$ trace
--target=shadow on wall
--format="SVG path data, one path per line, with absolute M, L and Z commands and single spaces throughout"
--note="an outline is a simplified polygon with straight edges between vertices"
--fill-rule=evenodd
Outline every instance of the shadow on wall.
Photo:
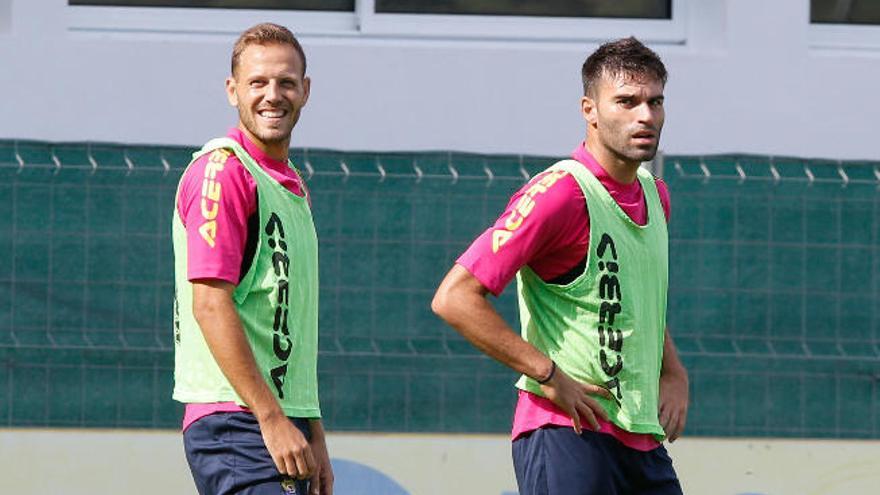
M 390 477 L 375 468 L 353 461 L 334 458 L 331 460 L 335 478 L 334 491 L 348 495 L 373 495 L 379 493 L 386 495 L 412 495 Z M 736 495 L 766 495 L 761 493 L 749 492 Z M 516 492 L 505 491 L 499 495 L 517 495 Z
M 348 495 L 373 495 L 377 494 L 390 495 L 412 495 L 390 477 L 372 467 L 353 461 L 334 458 L 331 461 L 334 473 L 334 491 Z M 504 492 L 499 495 L 517 495 L 516 492 Z
M 333 458 L 331 461 L 335 478 L 334 491 L 341 493 L 355 495 L 371 495 L 379 493 L 390 495 L 411 495 L 395 481 L 385 474 L 371 467 L 352 461 Z

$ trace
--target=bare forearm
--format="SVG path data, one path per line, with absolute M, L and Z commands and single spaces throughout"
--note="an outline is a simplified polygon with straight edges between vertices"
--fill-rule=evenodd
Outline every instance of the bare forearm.
M 486 291 L 463 267 L 456 265 L 449 273 L 439 287 L 432 303 L 433 311 L 483 352 L 516 371 L 532 377 L 543 377 L 549 374 L 552 364 L 548 358 L 512 330 L 485 297 Z
M 668 374 L 672 373 L 677 374 L 681 374 L 686 380 L 687 376 L 686 370 L 680 359 L 672 338 L 667 327 L 664 334 L 664 346 L 663 359 L 661 369 L 661 374 Z
M 486 298 L 487 290 L 477 279 L 461 266 L 456 265 L 442 281 L 432 302 L 432 310 L 477 347 L 490 356 L 517 371 L 533 378 L 541 379 L 541 388 L 543 395 L 552 401 L 571 417 L 574 430 L 580 435 L 582 422 L 597 431 L 599 427 L 598 419 L 607 420 L 607 414 L 602 407 L 592 396 L 610 397 L 610 392 L 598 385 L 581 383 L 571 378 L 561 369 L 557 373 L 552 361 L 533 346 L 524 340 L 507 325 Z
M 310 428 L 310 432 L 313 439 L 321 439 L 325 437 L 325 433 L 323 427 L 321 419 L 309 419 Z
M 279 405 L 259 371 L 239 318 L 231 299 L 215 292 L 218 289 L 200 288 L 196 286 L 194 292 L 194 313 L 210 350 L 219 367 L 236 392 L 260 421 L 270 416 L 284 415 Z
M 664 338 L 664 352 L 660 380 L 660 398 L 658 414 L 658 418 L 670 442 L 674 442 L 683 432 L 686 424 L 689 400 L 689 384 L 686 370 L 680 360 L 668 329 L 666 328 Z

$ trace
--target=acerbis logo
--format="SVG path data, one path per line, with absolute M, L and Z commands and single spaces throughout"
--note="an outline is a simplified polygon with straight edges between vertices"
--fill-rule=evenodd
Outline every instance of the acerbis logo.
M 284 399 L 283 386 L 285 377 L 287 373 L 287 365 L 293 345 L 289 336 L 288 320 L 289 302 L 289 278 L 290 260 L 287 254 L 287 246 L 282 222 L 276 213 L 272 212 L 265 228 L 265 233 L 268 237 L 267 243 L 272 252 L 272 264 L 277 283 L 277 295 L 273 326 L 273 350 L 275 355 L 282 363 L 271 370 L 270 375 L 279 399 Z
M 505 221 L 504 228 L 494 230 L 492 236 L 492 249 L 493 253 L 497 253 L 500 248 L 512 237 L 514 233 L 522 224 L 532 211 L 535 205 L 536 196 L 545 192 L 560 179 L 568 175 L 568 171 L 558 170 L 546 174 L 538 180 L 530 187 L 526 191 L 521 197 Z
M 202 217 L 206 220 L 198 229 L 199 233 L 211 249 L 215 246 L 215 241 L 217 233 L 217 226 L 216 219 L 219 209 L 219 203 L 221 192 L 221 184 L 215 180 L 217 173 L 223 170 L 226 162 L 231 153 L 223 149 L 217 149 L 211 153 L 205 167 L 204 176 L 202 185 L 200 206 Z

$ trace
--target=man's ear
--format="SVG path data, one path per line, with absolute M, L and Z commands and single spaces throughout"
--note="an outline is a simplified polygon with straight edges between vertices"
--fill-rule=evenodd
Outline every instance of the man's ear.
M 581 105 L 582 115 L 584 119 L 587 123 L 589 127 L 595 127 L 598 119 L 597 116 L 597 108 L 596 101 L 592 98 L 588 96 L 583 96 L 581 100 Z
M 236 83 L 235 78 L 231 76 L 226 79 L 225 83 L 225 87 L 228 101 L 231 106 L 235 107 L 239 106 L 238 105 L 237 95 L 235 90 L 236 88 Z
M 309 98 L 310 92 L 310 85 L 311 81 L 310 77 L 306 76 L 303 80 L 303 90 L 304 96 L 303 101 L 303 105 L 304 107 Z

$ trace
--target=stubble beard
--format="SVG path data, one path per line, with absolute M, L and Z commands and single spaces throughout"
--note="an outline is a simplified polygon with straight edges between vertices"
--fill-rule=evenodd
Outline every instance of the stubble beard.
M 282 125 L 276 128 L 262 127 L 258 125 L 256 121 L 258 117 L 251 113 L 244 112 L 239 110 L 240 121 L 249 132 L 261 142 L 265 144 L 279 144 L 289 140 L 293 129 L 298 119 L 298 115 L 292 115 L 289 122 Z
M 658 141 L 655 145 L 650 148 L 630 147 L 628 148 L 625 156 L 631 160 L 636 160 L 640 162 L 644 162 L 651 161 L 656 155 L 659 144 Z
M 657 136 L 654 145 L 649 148 L 634 146 L 629 144 L 630 137 L 630 133 L 619 129 L 614 129 L 611 133 L 611 139 L 604 139 L 606 148 L 612 151 L 617 157 L 626 161 L 637 162 L 644 162 L 651 161 L 656 155 L 659 144 L 660 132 L 656 130 Z

